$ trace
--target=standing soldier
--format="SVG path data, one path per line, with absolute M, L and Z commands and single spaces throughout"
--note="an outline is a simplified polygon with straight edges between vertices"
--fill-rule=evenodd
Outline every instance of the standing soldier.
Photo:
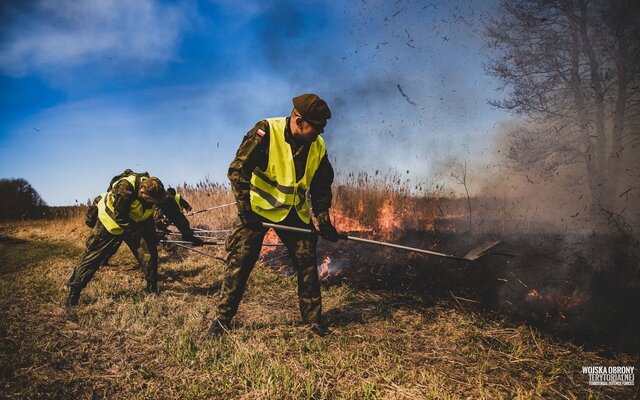
M 305 228 L 314 228 L 306 195 L 310 195 L 313 212 L 318 221 L 320 236 L 335 242 L 339 236 L 330 221 L 328 212 L 332 199 L 331 185 L 334 176 L 321 135 L 331 114 L 326 102 L 313 94 L 303 94 L 293 99 L 293 110 L 290 117 L 271 118 L 260 121 L 246 134 L 229 169 L 228 174 L 238 206 L 238 216 L 226 243 L 228 268 L 221 290 L 221 300 L 217 309 L 217 316 L 208 332 L 209 337 L 216 337 L 229 328 L 243 295 L 249 275 L 257 261 L 267 229 L 262 226 L 262 222 L 270 222 Z M 297 272 L 299 304 L 302 320 L 314 333 L 323 336 L 329 333 L 322 320 L 321 293 L 317 267 L 316 250 L 317 236 L 284 231 L 276 231 L 289 253 Z
M 188 222 L 179 210 L 175 201 L 168 196 L 161 181 L 155 177 L 150 177 L 146 174 L 137 174 L 127 169 L 119 178 L 114 180 L 109 191 L 103 194 L 98 203 L 98 218 L 94 228 L 87 242 L 87 248 L 73 272 L 68 283 L 70 291 L 66 306 L 77 306 L 81 290 L 86 286 L 105 259 L 114 253 L 123 240 L 137 237 L 145 240 L 151 258 L 143 267 L 147 283 L 146 292 L 157 294 L 157 267 L 158 255 L 156 246 L 157 242 L 153 221 L 151 217 L 157 206 L 161 208 L 166 215 L 174 222 L 183 235 L 184 240 L 192 241 L 196 245 L 202 244 L 201 240 L 194 237 Z M 138 245 L 131 249 L 137 255 L 136 259 L 142 260 Z M 133 239 L 131 243 L 139 243 L 141 239 Z

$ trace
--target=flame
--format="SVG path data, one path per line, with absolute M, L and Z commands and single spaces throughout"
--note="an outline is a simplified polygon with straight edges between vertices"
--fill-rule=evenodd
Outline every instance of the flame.
M 269 230 L 266 234 L 264 238 L 263 243 L 278 243 L 281 241 L 280 240 L 275 231 L 271 230 Z M 267 255 L 275 251 L 279 247 L 273 246 L 264 246 L 266 247 L 262 247 L 261 254 L 263 256 Z
M 343 211 L 337 208 L 332 210 L 332 217 L 333 223 L 336 228 L 339 232 L 359 232 L 370 231 L 371 229 L 367 227 L 358 221 L 354 219 L 347 217 Z
M 364 199 L 362 197 L 358 202 L 357 211 L 359 214 L 363 213 L 365 209 Z
M 345 263 L 344 261 L 339 259 L 332 262 L 331 258 L 329 256 L 325 256 L 324 260 L 318 267 L 319 276 L 322 280 L 326 280 L 340 275 L 343 267 Z
M 530 298 L 535 299 L 542 299 L 542 297 L 537 290 L 538 289 L 533 289 L 526 295 Z
M 590 297 L 587 293 L 578 291 L 577 290 L 570 294 L 565 294 L 551 293 L 551 290 L 541 290 L 533 289 L 527 293 L 527 299 L 551 303 L 565 309 L 575 307 L 587 301 Z
M 386 192 L 382 190 L 371 189 L 353 193 L 346 191 L 339 196 L 337 204 L 331 209 L 332 220 L 339 231 L 352 232 L 359 232 L 380 235 L 389 240 L 393 238 L 400 230 L 443 231 L 455 231 L 468 225 L 468 213 L 456 203 L 450 204 L 431 197 L 415 197 L 403 192 Z
M 328 256 L 326 256 L 322 263 L 318 266 L 319 275 L 322 280 L 326 279 L 330 274 L 329 266 L 331 262 L 331 258 Z
M 379 211 L 378 223 L 381 230 L 388 233 L 396 230 L 401 227 L 401 216 L 397 215 L 397 214 L 390 198 L 386 199 Z

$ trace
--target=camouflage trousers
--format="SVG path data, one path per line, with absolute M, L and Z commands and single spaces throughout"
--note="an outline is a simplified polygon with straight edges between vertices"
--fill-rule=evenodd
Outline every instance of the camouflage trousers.
M 126 244 L 134 258 L 136 259 L 138 268 L 145 271 L 145 263 L 140 250 L 141 242 L 141 237 L 138 235 L 123 235 L 122 241 Z M 121 244 L 121 243 L 112 248 L 110 252 L 106 255 L 104 261 L 102 265 L 107 265 L 112 257 L 118 250 Z M 91 241 L 91 236 L 87 239 L 87 245 L 90 239 Z
M 239 304 L 244 293 L 249 276 L 259 256 L 264 237 L 267 231 L 266 227 L 253 229 L 243 225 L 238 217 L 226 242 L 226 249 L 229 253 L 227 260 L 227 269 L 221 289 L 221 300 L 217 309 L 217 319 L 224 323 L 229 323 L 237 312 Z M 292 232 L 276 231 L 278 235 L 286 247 L 297 273 L 298 297 L 300 312 L 303 323 L 312 325 L 322 323 L 322 312 L 320 284 L 317 267 L 317 259 L 316 252 L 317 236 Z M 293 212 L 281 224 L 306 228 L 313 227 L 303 223 Z
M 158 254 L 156 244 L 156 240 L 153 230 L 149 230 L 145 220 L 143 224 L 142 234 L 137 234 L 125 233 L 121 235 L 114 235 L 109 232 L 99 220 L 98 220 L 95 226 L 86 242 L 86 249 L 74 270 L 68 282 L 68 286 L 73 289 L 81 289 L 85 288 L 101 265 L 102 265 L 116 252 L 123 241 L 128 245 L 145 274 L 145 279 L 149 282 L 157 282 L 157 278 Z M 148 253 L 148 259 L 145 260 L 144 253 Z M 144 246 L 141 244 L 144 239 Z

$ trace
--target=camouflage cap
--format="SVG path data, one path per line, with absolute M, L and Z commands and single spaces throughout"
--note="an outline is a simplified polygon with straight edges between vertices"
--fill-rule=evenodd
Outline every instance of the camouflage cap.
M 326 125 L 327 120 L 331 118 L 331 112 L 326 102 L 318 96 L 314 94 L 303 94 L 293 98 L 293 103 L 294 107 L 300 114 L 303 119 L 311 124 L 323 127 Z
M 140 185 L 140 190 L 142 190 L 149 196 L 155 200 L 159 201 L 163 200 L 166 196 L 166 192 L 164 187 L 161 181 L 156 177 L 149 177 L 143 181 Z

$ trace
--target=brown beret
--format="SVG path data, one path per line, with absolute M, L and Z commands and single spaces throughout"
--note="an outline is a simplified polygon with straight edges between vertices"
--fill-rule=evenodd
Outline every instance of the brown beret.
M 304 120 L 312 124 L 324 127 L 326 124 L 327 119 L 331 118 L 331 112 L 326 102 L 316 95 L 314 94 L 303 94 L 293 98 L 293 102 L 294 108 L 298 111 Z

